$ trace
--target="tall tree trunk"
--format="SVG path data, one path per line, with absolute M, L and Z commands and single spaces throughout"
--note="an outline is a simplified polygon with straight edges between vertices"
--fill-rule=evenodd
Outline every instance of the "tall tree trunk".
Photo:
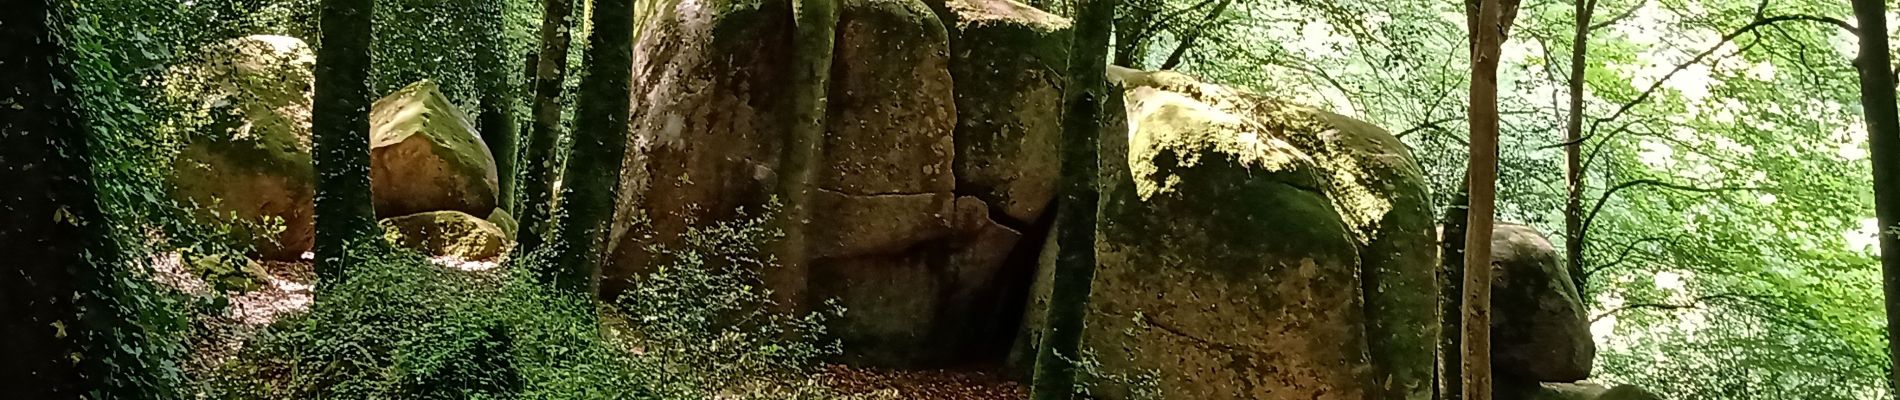
M 1900 110 L 1896 110 L 1895 78 L 1890 68 L 1885 2 L 1881 0 L 1854 0 L 1852 4 L 1860 31 L 1859 55 L 1856 62 L 1859 72 L 1863 106 L 1866 114 L 1872 165 L 1877 219 L 1880 225 L 1879 234 L 1890 362 L 1889 391 L 1900 387 L 1900 232 L 1895 231 L 1900 221 Z
M 1462 349 L 1465 400 L 1491 400 L 1490 329 L 1492 268 L 1490 258 L 1494 220 L 1498 149 L 1499 121 L 1497 98 L 1497 77 L 1502 45 L 1516 12 L 1517 0 L 1477 0 L 1476 16 L 1471 27 L 1472 49 L 1472 70 L 1469 111 L 1471 152 L 1467 175 L 1470 205 L 1466 235 Z
M 1104 105 L 1107 100 L 1106 70 L 1108 41 L 1117 0 L 1079 0 L 1064 98 L 1060 200 L 1056 218 L 1058 250 L 1046 320 L 1047 327 L 1037 356 L 1031 391 L 1033 400 L 1065 400 L 1073 398 L 1077 362 L 1081 360 L 1081 341 L 1096 264 L 1096 249 L 1099 167 L 1097 141 L 1104 128 Z
M 477 48 L 477 62 L 481 72 L 481 95 L 478 122 L 482 139 L 489 148 L 496 163 L 499 180 L 498 205 L 511 211 L 515 187 L 515 147 L 518 128 L 512 115 L 516 90 L 509 78 L 513 63 L 505 58 L 507 50 L 504 28 L 503 3 L 499 0 L 479 0 L 482 20 L 477 22 L 482 28 L 483 42 Z
M 1439 357 L 1437 386 L 1435 400 L 1457 400 L 1463 398 L 1461 388 L 1463 374 L 1461 352 L 1463 292 L 1464 258 L 1469 210 L 1469 181 L 1468 176 L 1462 183 L 1445 212 L 1440 235 L 1441 264 L 1439 272 L 1439 281 L 1442 288 L 1439 295 L 1441 329 L 1438 348 Z
M 827 99 L 839 12 L 838 0 L 793 0 L 794 14 L 794 51 L 793 80 L 790 92 L 792 106 L 790 132 L 783 155 L 785 161 L 780 183 L 783 206 L 778 221 L 784 236 L 778 244 L 777 256 L 782 267 L 767 271 L 775 286 L 784 289 L 775 291 L 775 302 L 785 311 L 804 311 L 809 300 L 805 298 L 809 268 L 807 231 L 817 163 L 822 156 L 823 139 L 827 124 L 828 106 Z
M 602 245 L 613 220 L 629 127 L 631 96 L 633 13 L 632 0 L 596 0 L 593 6 L 592 25 L 586 57 L 587 72 L 577 102 L 574 148 L 564 173 L 563 216 L 557 248 L 564 249 L 556 257 L 556 285 L 567 290 L 593 294 L 598 286 Z
M 0 40 L 8 49 L 0 54 L 0 108 L 0 183 L 0 248 L 7 258 L 0 276 L 0 355 L 0 392 L 13 399 L 69 399 L 86 397 L 102 374 L 82 372 L 81 361 L 93 361 L 94 353 L 80 360 L 87 340 L 102 341 L 113 338 L 82 333 L 82 328 L 105 328 L 96 317 L 110 311 L 93 303 L 102 294 L 98 289 L 106 274 L 100 267 L 109 264 L 116 252 L 105 232 L 109 229 L 97 202 L 83 121 L 71 96 L 74 75 L 63 60 L 70 31 L 64 28 L 72 16 L 66 1 L 25 0 L 0 15 Z
M 1584 111 L 1585 76 L 1588 67 L 1587 52 L 1591 21 L 1597 0 L 1576 0 L 1576 14 L 1568 80 L 1569 100 L 1565 134 L 1566 194 L 1564 209 L 1566 259 L 1568 270 L 1579 293 L 1587 299 L 1589 295 L 1585 292 L 1587 281 L 1584 272 L 1584 243 L 1582 198 L 1584 190 L 1584 175 L 1581 152 Z
M 1233 0 L 1220 0 L 1200 23 L 1184 37 L 1170 53 L 1159 69 L 1166 70 L 1175 68 L 1182 62 L 1185 55 L 1196 43 L 1198 39 L 1208 31 L 1213 29 L 1217 24 L 1218 19 Z
M 346 246 L 369 235 L 376 227 L 371 197 L 369 173 L 369 112 L 372 102 L 369 80 L 371 25 L 374 2 L 370 0 L 322 0 L 320 21 L 321 47 L 315 64 L 312 119 L 313 161 L 316 177 L 315 222 L 317 230 L 315 244 L 317 277 L 322 285 L 332 286 L 347 278 L 345 268 Z
M 546 239 L 544 234 L 552 213 L 552 187 L 557 160 L 554 151 L 562 121 L 562 101 L 571 38 L 569 20 L 573 11 L 569 0 L 543 0 L 544 13 L 539 32 L 540 43 L 537 70 L 534 79 L 534 96 L 529 134 L 521 140 L 521 153 L 516 191 L 517 243 L 514 252 L 526 254 L 540 248 Z M 540 276 L 551 279 L 557 271 L 537 271 Z

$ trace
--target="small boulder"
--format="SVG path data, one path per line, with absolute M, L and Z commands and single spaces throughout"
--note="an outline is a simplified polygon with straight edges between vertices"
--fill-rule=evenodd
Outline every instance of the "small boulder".
M 475 215 L 488 213 L 498 206 L 498 173 L 493 156 L 463 111 L 448 101 L 434 82 L 424 80 L 405 87 L 375 102 L 370 115 L 370 144 L 372 197 L 377 216 L 383 218 L 429 211 L 452 210 Z
M 314 237 L 314 175 L 311 163 L 309 121 L 314 53 L 299 39 L 281 36 L 255 35 L 208 46 L 199 56 L 199 61 L 174 67 L 169 73 L 167 93 L 189 104 L 187 117 L 170 122 L 170 128 L 186 134 L 189 144 L 174 161 L 171 179 L 174 199 L 197 205 L 202 219 L 213 222 L 237 222 L 241 239 L 251 241 L 263 259 L 294 260 L 311 249 Z M 275 223 L 282 230 L 251 229 Z
M 1550 242 L 1532 227 L 1513 224 L 1498 224 L 1494 229 L 1492 256 L 1496 270 L 1493 287 L 1493 365 L 1498 374 L 1539 382 L 1568 382 L 1589 378 L 1596 350 L 1583 303 L 1565 266 Z
M 504 232 L 508 238 L 512 239 L 516 237 L 518 229 L 518 222 L 512 214 L 506 210 L 501 208 L 495 208 L 489 215 L 486 220 L 494 224 Z
M 419 251 L 432 256 L 449 256 L 469 260 L 484 260 L 500 255 L 509 241 L 504 231 L 493 223 L 459 211 L 435 211 L 384 219 L 380 223 L 385 229 L 385 237 L 397 245 Z

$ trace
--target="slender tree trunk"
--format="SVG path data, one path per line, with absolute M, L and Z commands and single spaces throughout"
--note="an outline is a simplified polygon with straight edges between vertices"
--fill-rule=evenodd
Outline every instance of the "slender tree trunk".
M 1188 50 L 1192 48 L 1200 37 L 1216 26 L 1218 19 L 1233 0 L 1220 0 L 1195 29 L 1186 35 L 1168 56 L 1158 69 L 1167 70 L 1179 66 Z
M 1442 288 L 1439 295 L 1441 329 L 1438 349 L 1439 357 L 1438 374 L 1435 400 L 1462 400 L 1462 329 L 1465 243 L 1469 212 L 1469 182 L 1468 177 L 1461 185 L 1445 212 L 1440 236 L 1441 264 L 1439 279 Z
M 544 0 L 544 16 L 539 31 L 540 43 L 539 58 L 534 83 L 531 130 L 527 136 L 521 139 L 521 153 L 516 191 L 516 215 L 518 223 L 516 253 L 526 254 L 540 248 L 545 241 L 544 233 L 552 214 L 552 187 L 557 160 L 554 151 L 562 121 L 562 99 L 571 38 L 569 19 L 573 11 L 569 0 Z M 538 271 L 539 275 L 552 280 L 555 271 Z
M 1569 99 L 1565 138 L 1566 182 L 1566 194 L 1564 210 L 1566 259 L 1568 269 L 1579 294 L 1588 299 L 1586 276 L 1584 272 L 1584 243 L 1582 198 L 1585 184 L 1581 150 L 1584 113 L 1585 76 L 1588 67 L 1587 52 L 1592 15 L 1597 4 L 1596 0 L 1577 0 L 1568 85 Z
M 1516 13 L 1517 0 L 1478 0 L 1477 14 L 1470 29 L 1473 42 L 1469 114 L 1471 153 L 1467 175 L 1470 205 L 1466 237 L 1462 355 L 1465 400 L 1490 400 L 1492 385 L 1490 362 L 1490 327 L 1492 271 L 1490 258 L 1495 211 L 1499 124 L 1497 97 L 1497 75 L 1502 44 Z
M 498 204 L 501 208 L 511 210 L 515 187 L 514 181 L 516 133 L 519 129 L 512 114 L 514 106 L 515 87 L 510 84 L 509 73 L 514 64 L 504 57 L 507 47 L 504 33 L 503 6 L 501 0 L 478 0 L 483 21 L 476 21 L 482 26 L 483 44 L 476 49 L 482 90 L 478 120 L 482 139 L 489 148 L 496 163 L 499 182 Z
M 315 219 L 317 228 L 315 244 L 316 270 L 320 283 L 329 287 L 347 279 L 345 268 L 346 247 L 352 242 L 367 236 L 376 229 L 369 178 L 369 112 L 372 102 L 369 80 L 371 25 L 374 2 L 370 0 L 323 0 L 321 4 L 321 50 L 316 59 L 312 117 L 313 160 L 316 177 Z
M 602 245 L 613 220 L 629 127 L 631 97 L 633 0 L 596 0 L 593 5 L 592 26 L 587 53 L 587 72 L 579 94 L 574 146 L 564 176 L 563 214 L 557 248 L 565 250 L 557 255 L 555 266 L 558 270 L 555 281 L 557 287 L 592 294 L 598 286 Z
M 1047 327 L 1037 356 L 1031 391 L 1033 400 L 1068 400 L 1074 395 L 1076 364 L 1080 359 L 1081 340 L 1096 266 L 1096 249 L 1099 167 L 1097 140 L 1104 129 L 1104 105 L 1107 101 L 1106 67 L 1109 41 L 1117 0 L 1079 0 L 1064 98 L 1060 200 L 1056 218 L 1058 250 L 1046 320 Z
M 93 353 L 82 360 L 72 356 L 85 353 L 83 339 L 108 340 L 112 337 L 91 337 L 80 330 L 88 327 L 105 328 L 95 316 L 108 312 L 92 302 L 100 296 L 99 283 L 106 275 L 101 269 L 116 252 L 106 234 L 108 227 L 97 204 L 83 121 L 71 96 L 74 74 L 62 60 L 70 33 L 65 27 L 71 16 L 67 1 L 25 0 L 0 15 L 0 66 L 0 141 L 0 203 L 0 253 L 7 256 L 0 277 L 0 392 L 13 399 L 70 399 L 87 397 L 100 373 L 83 373 L 79 361 L 92 361 Z
M 1895 77 L 1890 69 L 1889 44 L 1885 2 L 1881 0 L 1853 0 L 1853 8 L 1861 31 L 1859 53 L 1856 63 L 1859 71 L 1863 105 L 1867 118 L 1877 218 L 1881 227 L 1879 234 L 1890 362 L 1889 391 L 1900 389 L 1900 232 L 1895 231 L 1900 224 L 1900 110 L 1896 110 Z
M 823 139 L 827 124 L 827 97 L 839 12 L 837 0 L 793 0 L 794 14 L 794 51 L 793 80 L 790 92 L 792 106 L 790 132 L 784 151 L 784 166 L 780 184 L 783 208 L 778 220 L 784 236 L 778 245 L 778 257 L 781 267 L 768 272 L 776 287 L 785 288 L 774 293 L 779 297 L 774 299 L 785 311 L 805 311 L 807 301 L 805 297 L 809 268 L 807 224 L 811 215 L 811 201 L 817 163 L 822 156 Z

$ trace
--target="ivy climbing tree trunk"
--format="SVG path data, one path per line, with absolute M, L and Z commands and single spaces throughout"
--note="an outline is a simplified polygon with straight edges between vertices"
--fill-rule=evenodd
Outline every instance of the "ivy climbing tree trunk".
M 315 240 L 316 272 L 321 285 L 330 286 L 347 279 L 344 260 L 347 246 L 359 239 L 369 236 L 376 226 L 371 198 L 369 171 L 369 112 L 372 102 L 370 86 L 370 54 L 371 24 L 374 2 L 370 0 L 322 0 L 320 21 L 321 47 L 315 64 L 312 118 L 313 162 L 316 175 L 315 219 L 317 231 Z
M 1469 212 L 1465 235 L 1462 333 L 1463 391 L 1465 400 L 1490 400 L 1492 385 L 1490 362 L 1490 328 L 1492 270 L 1490 258 L 1495 212 L 1499 124 L 1497 78 L 1502 46 L 1516 13 L 1518 2 L 1514 0 L 1476 0 L 1475 17 L 1470 19 L 1472 68 L 1469 108 L 1470 140 L 1470 158 L 1467 173 L 1467 190 L 1469 194 Z
M 8 257 L 0 271 L 0 355 L 0 392 L 13 399 L 70 399 L 87 397 L 98 388 L 86 381 L 102 374 L 82 372 L 81 361 L 95 361 L 92 354 L 80 359 L 87 336 L 80 329 L 89 322 L 104 322 L 91 317 L 107 311 L 89 301 L 100 296 L 98 283 L 106 276 L 97 266 L 112 259 L 113 250 L 97 200 L 83 121 L 71 96 L 75 85 L 72 70 L 62 61 L 65 43 L 71 36 L 64 28 L 71 16 L 67 1 L 25 0 L 0 15 L 0 41 L 6 49 L 0 57 L 0 149 L 0 211 L 0 253 Z
M 1436 393 L 1435 399 L 1444 400 L 1462 399 L 1462 359 L 1461 354 L 1464 260 L 1469 209 L 1469 180 L 1467 176 L 1445 211 L 1440 238 L 1441 265 L 1439 271 L 1439 281 L 1442 288 L 1439 295 L 1441 329 L 1438 347 L 1439 361 L 1437 369 L 1439 376 L 1434 389 Z
M 1900 110 L 1896 110 L 1895 77 L 1890 67 L 1889 44 L 1885 2 L 1881 0 L 1853 0 L 1853 8 L 1860 32 L 1859 54 L 1856 63 L 1860 75 L 1861 97 L 1867 120 L 1877 219 L 1880 227 L 1879 234 L 1890 362 L 1889 389 L 1900 388 L 1900 339 L 1900 308 L 1900 227 L 1900 179 Z
M 1107 100 L 1106 65 L 1116 0 L 1078 0 L 1062 113 L 1060 205 L 1057 209 L 1057 254 L 1046 318 L 1047 324 L 1036 359 L 1030 398 L 1037 400 L 1067 400 L 1073 397 L 1083 331 L 1096 265 L 1096 249 L 1099 166 L 1097 142 L 1104 129 L 1104 106 Z
M 578 102 L 573 150 L 565 172 L 562 199 L 564 210 L 557 247 L 555 285 L 567 290 L 593 294 L 598 285 L 602 247 L 613 219 L 629 126 L 631 95 L 633 12 L 632 0 L 596 0 L 593 5 L 592 22 L 585 62 L 587 69 Z
M 569 19 L 573 11 L 569 0 L 543 0 L 544 10 L 542 23 L 539 29 L 539 57 L 534 78 L 534 96 L 529 134 L 520 139 L 521 154 L 516 189 L 516 215 L 518 223 L 516 254 L 526 254 L 540 248 L 546 239 L 544 233 L 552 214 L 552 188 L 556 159 L 554 151 L 562 120 L 562 95 L 571 37 Z M 545 278 L 552 278 L 554 271 L 538 271 Z
M 489 148 L 496 163 L 499 180 L 499 192 L 498 203 L 501 208 L 512 210 L 515 186 L 515 146 L 518 127 L 512 114 L 514 107 L 515 87 L 510 84 L 511 68 L 516 65 L 505 56 L 507 48 L 504 32 L 503 2 L 498 0 L 478 0 L 481 20 L 474 22 L 481 25 L 482 44 L 476 48 L 477 67 L 480 71 L 480 82 L 481 92 L 478 122 L 482 139 Z
M 1583 214 L 1582 199 L 1585 184 L 1582 156 L 1585 78 L 1588 67 L 1587 60 L 1588 43 L 1596 0 L 1576 0 L 1575 20 L 1573 26 L 1573 45 L 1570 56 L 1570 68 L 1568 80 L 1568 107 L 1564 141 L 1566 189 L 1564 209 L 1565 248 L 1567 268 L 1580 295 L 1588 296 L 1585 291 L 1587 275 L 1584 270 Z
M 777 258 L 781 267 L 768 271 L 768 277 L 777 288 L 775 302 L 786 311 L 803 312 L 808 306 L 805 296 L 809 266 L 807 224 L 810 219 L 817 161 L 822 157 L 823 138 L 826 130 L 828 104 L 827 97 L 839 12 L 838 0 L 793 0 L 795 62 L 790 93 L 792 105 L 790 135 L 785 143 L 783 170 L 779 183 L 783 206 L 778 221 L 784 236 L 778 244 Z

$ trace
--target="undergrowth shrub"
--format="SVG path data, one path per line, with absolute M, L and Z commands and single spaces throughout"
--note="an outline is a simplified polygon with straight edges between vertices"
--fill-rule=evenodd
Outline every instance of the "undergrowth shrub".
M 617 313 L 626 316 L 626 330 L 676 383 L 692 390 L 746 398 L 815 398 L 825 396 L 809 378 L 820 359 L 839 353 L 840 343 L 826 339 L 825 319 L 840 315 L 843 309 L 829 301 L 816 312 L 801 316 L 772 311 L 778 306 L 763 283 L 760 272 L 777 266 L 772 259 L 762 257 L 761 247 L 781 234 L 769 226 L 770 217 L 750 216 L 741 208 L 738 219 L 693 228 L 683 236 L 682 245 L 674 249 L 655 247 L 649 249 L 660 261 L 631 282 L 632 289 L 615 303 Z
M 441 267 L 416 254 L 380 243 L 352 247 L 347 280 L 322 292 L 310 310 L 279 321 L 261 333 L 205 387 L 209 398 L 584 399 L 822 399 L 837 397 L 810 378 L 819 358 L 837 351 L 837 342 L 822 339 L 824 313 L 796 317 L 771 311 L 770 294 L 761 287 L 758 270 L 772 265 L 758 254 L 758 246 L 773 237 L 763 217 L 693 229 L 684 247 L 663 252 L 669 256 L 615 302 L 604 303 L 544 286 L 523 268 L 499 272 L 470 272 Z M 528 253 L 519 265 L 542 265 L 552 253 Z

